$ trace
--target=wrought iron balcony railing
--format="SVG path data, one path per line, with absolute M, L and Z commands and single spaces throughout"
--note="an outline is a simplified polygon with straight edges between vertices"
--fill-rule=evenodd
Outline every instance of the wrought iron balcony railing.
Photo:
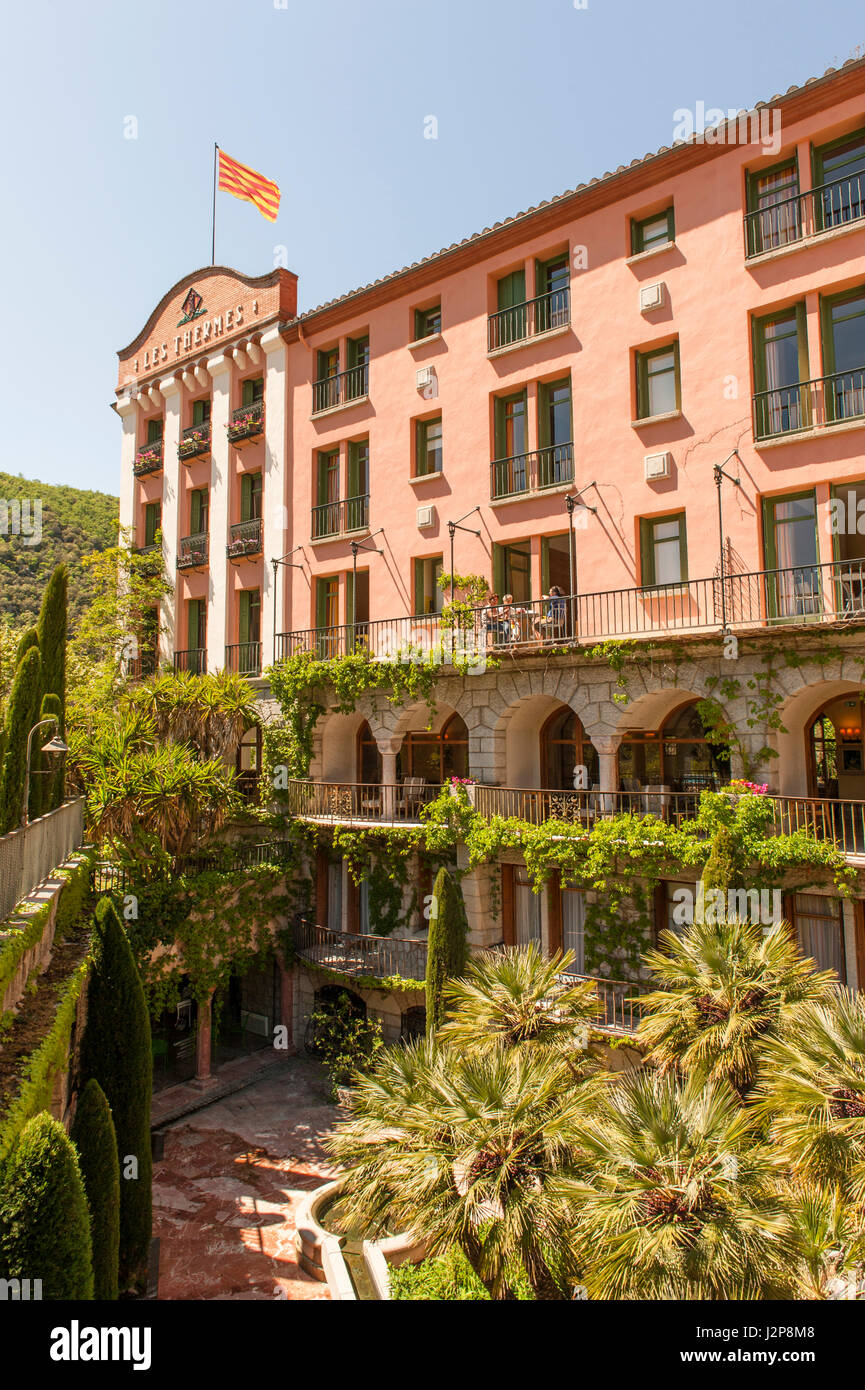
M 568 327 L 570 323 L 570 289 L 558 289 L 542 295 L 518 305 L 490 314 L 488 321 L 488 352 L 497 351 L 547 332 Z
M 209 559 L 209 536 L 207 532 L 181 538 L 177 561 L 177 569 L 183 570 L 207 567 Z
M 760 392 L 753 397 L 754 415 L 753 427 L 756 441 L 772 439 L 819 427 L 830 427 L 838 423 L 865 419 L 865 366 L 811 380 Z
M 211 425 L 209 421 L 204 423 L 191 426 L 183 430 L 178 447 L 178 457 L 180 461 L 187 461 L 196 457 L 209 455 L 211 448 Z
M 230 527 L 229 539 L 226 550 L 228 559 L 236 559 L 259 554 L 262 549 L 262 518 L 255 518 L 250 520 L 235 524 Z
M 311 533 L 313 541 L 354 531 L 367 529 L 369 525 L 369 493 L 340 501 L 336 501 L 313 507 L 311 514 Z
M 163 443 L 161 439 L 144 445 L 137 451 L 133 468 L 134 476 L 144 476 L 161 470 L 163 466 Z
M 491 481 L 491 498 L 495 500 L 518 496 L 572 483 L 574 478 L 573 444 L 569 442 L 495 461 L 490 464 Z
M 195 675 L 205 675 L 207 668 L 207 655 L 206 648 L 196 648 L 174 652 L 174 670 L 178 672 L 185 672 Z
M 429 784 L 420 778 L 407 778 L 400 784 L 359 783 L 351 784 L 293 781 L 288 785 L 288 804 L 291 814 L 299 818 L 329 823 L 372 822 L 419 823 L 420 809 L 437 798 L 441 790 L 439 785 Z
M 325 928 L 301 918 L 294 926 L 293 941 L 295 952 L 300 959 L 350 977 L 371 977 L 382 979 L 397 976 L 405 980 L 425 980 L 428 943 L 424 940 L 352 934 Z
M 460 610 L 453 618 L 445 613 L 401 617 L 284 633 L 277 636 L 276 660 L 306 651 L 326 660 L 361 650 L 382 661 L 432 659 L 447 662 L 453 654 L 469 661 L 482 662 L 487 652 L 545 650 L 595 644 L 613 638 L 661 638 L 672 634 L 772 627 L 785 624 L 846 622 L 865 618 L 865 563 L 863 559 L 736 574 L 664 585 L 552 597 L 513 605 Z
M 261 673 L 262 645 L 260 641 L 249 642 L 227 645 L 225 649 L 225 671 L 251 677 L 258 677 Z
M 369 364 L 365 363 L 328 377 L 322 378 L 313 382 L 313 415 L 353 401 L 358 401 L 367 397 L 369 388 Z
M 248 405 L 240 407 L 232 412 L 232 417 L 227 427 L 229 444 L 239 445 L 252 440 L 262 434 L 264 429 L 264 401 L 258 401 Z
M 833 181 L 802 193 L 798 193 L 746 214 L 744 220 L 745 256 L 750 259 L 798 242 L 807 237 L 847 225 L 865 218 L 865 173 L 860 172 L 849 178 Z

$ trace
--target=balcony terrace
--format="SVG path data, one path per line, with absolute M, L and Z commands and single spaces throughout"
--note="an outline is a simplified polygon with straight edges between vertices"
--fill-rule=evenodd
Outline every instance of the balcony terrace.
M 183 430 L 178 447 L 178 459 L 182 462 L 189 462 L 193 459 L 199 457 L 204 458 L 209 456 L 211 451 L 211 425 L 209 421 L 204 423 L 191 426 Z
M 859 173 L 848 178 L 833 181 L 788 197 L 746 214 L 744 220 L 745 257 L 750 260 L 842 228 L 865 219 L 865 174 Z
M 234 561 L 240 560 L 261 554 L 262 548 L 262 518 L 254 518 L 250 520 L 234 524 L 230 528 L 229 539 L 226 549 L 227 559 Z
M 313 403 L 312 414 L 316 415 L 337 409 L 347 404 L 358 403 L 368 398 L 369 382 L 369 364 L 365 363 L 313 382 Z
M 529 340 L 547 334 L 561 332 L 570 327 L 570 289 L 557 289 L 527 301 L 491 314 L 488 319 L 488 352 L 492 354 L 508 350 Z
M 311 537 L 313 541 L 369 529 L 369 493 L 317 506 L 311 510 Z
M 257 401 L 235 409 L 227 428 L 229 443 L 239 448 L 253 441 L 263 434 L 264 428 L 264 401 Z
M 209 536 L 207 532 L 181 538 L 177 561 L 177 570 L 191 570 L 207 567 L 209 560 Z
M 144 476 L 163 470 L 163 443 L 161 439 L 142 446 L 138 449 L 133 466 L 134 476 L 140 477 Z
M 774 440 L 815 430 L 822 430 L 845 424 L 865 423 L 865 366 L 815 379 L 760 392 L 753 396 L 753 426 L 755 442 Z
M 507 458 L 492 461 L 490 465 L 490 494 L 492 501 L 519 497 L 573 483 L 574 477 L 573 443 L 568 442 Z

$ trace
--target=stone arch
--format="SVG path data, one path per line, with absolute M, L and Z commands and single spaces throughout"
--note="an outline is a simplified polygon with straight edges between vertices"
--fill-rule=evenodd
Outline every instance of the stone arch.
M 836 679 L 819 678 L 809 681 L 790 694 L 777 709 L 784 728 L 774 733 L 772 744 L 779 757 L 772 760 L 777 772 L 779 794 L 789 796 L 806 796 L 810 795 L 808 732 L 811 723 L 823 707 L 834 699 L 848 695 L 859 695 L 863 688 L 863 681 L 840 677 Z
M 350 783 L 357 781 L 357 735 L 367 716 L 359 709 L 349 714 L 333 712 L 321 716 L 316 730 L 317 744 L 315 763 L 315 779 L 327 782 Z

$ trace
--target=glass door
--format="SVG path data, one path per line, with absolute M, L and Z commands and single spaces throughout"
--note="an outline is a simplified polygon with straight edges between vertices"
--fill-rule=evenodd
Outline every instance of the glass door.
M 764 526 L 766 574 L 766 610 L 768 619 L 784 620 L 816 618 L 822 613 L 815 493 L 811 492 L 788 497 L 764 499 Z

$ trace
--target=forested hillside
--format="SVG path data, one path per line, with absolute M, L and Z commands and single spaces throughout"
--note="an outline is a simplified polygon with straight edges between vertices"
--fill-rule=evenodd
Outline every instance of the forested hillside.
M 7 619 L 18 625 L 23 622 L 35 622 L 46 583 L 58 562 L 66 562 L 69 579 L 69 621 L 73 628 L 86 600 L 86 584 L 79 562 L 81 555 L 115 545 L 117 538 L 118 498 L 103 493 L 47 484 L 0 472 L 0 623 Z M 38 544 L 25 544 L 26 535 L 7 534 L 7 515 L 3 503 L 18 502 L 29 500 L 31 511 L 24 513 L 23 531 L 32 531 L 34 501 L 42 499 L 41 540 Z

